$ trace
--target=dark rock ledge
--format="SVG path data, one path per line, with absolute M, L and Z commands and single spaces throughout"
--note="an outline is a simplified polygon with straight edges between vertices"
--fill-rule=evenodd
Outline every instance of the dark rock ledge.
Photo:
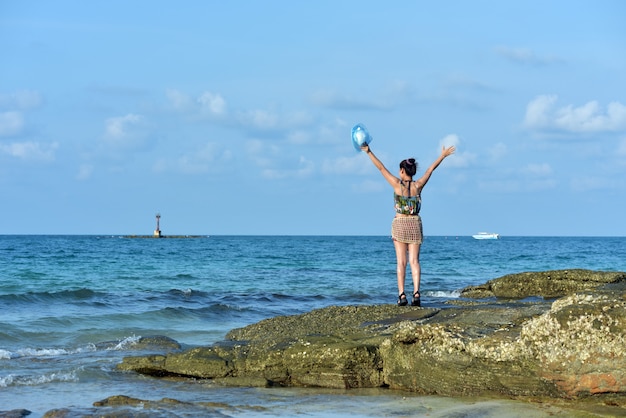
M 248 386 L 290 386 L 340 388 L 365 388 L 380 387 L 456 397 L 480 395 L 532 399 L 575 400 L 590 399 L 626 412 L 626 343 L 626 272 L 602 272 L 577 269 L 513 274 L 462 290 L 462 297 L 441 309 L 389 306 L 334 306 L 299 315 L 272 318 L 228 333 L 226 340 L 208 347 L 198 347 L 168 354 L 125 358 L 117 369 L 158 377 L 175 376 L 214 380 L 225 385 Z

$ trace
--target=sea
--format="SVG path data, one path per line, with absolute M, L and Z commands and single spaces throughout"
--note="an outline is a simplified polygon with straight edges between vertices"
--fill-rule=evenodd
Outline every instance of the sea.
M 384 389 L 352 390 L 333 390 L 314 388 L 227 388 L 206 380 L 182 379 L 159 379 L 115 370 L 124 357 L 147 354 L 137 343 L 142 337 L 165 336 L 186 347 L 207 346 L 223 340 L 227 332 L 273 316 L 298 314 L 334 305 L 396 304 L 397 294 L 395 253 L 389 236 L 211 236 L 150 239 L 111 235 L 0 235 L 0 411 L 27 409 L 32 417 L 41 417 L 49 410 L 66 408 L 76 415 L 107 411 L 107 407 L 94 408 L 93 403 L 118 394 L 150 401 L 177 399 L 183 404 L 166 403 L 161 409 L 150 410 L 149 416 L 164 417 L 193 416 L 237 417 L 302 416 L 306 417 L 347 416 L 374 417 L 528 417 L 573 416 L 565 406 L 514 400 L 428 396 Z M 479 284 L 510 273 L 578 268 L 607 271 L 626 271 L 626 237 L 502 237 L 497 240 L 476 240 L 468 236 L 426 236 L 421 249 L 422 287 L 422 306 L 436 307 L 458 298 L 463 287 Z M 152 347 L 150 353 L 167 352 L 167 347 Z M 407 292 L 413 289 L 407 273 Z

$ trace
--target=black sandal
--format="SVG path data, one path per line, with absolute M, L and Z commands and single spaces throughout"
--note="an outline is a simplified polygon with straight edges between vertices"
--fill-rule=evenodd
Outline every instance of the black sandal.
M 421 296 L 419 291 L 416 291 L 413 295 L 413 299 L 411 305 L 421 307 Z
M 398 299 L 398 303 L 397 301 L 398 306 L 406 306 L 408 303 L 408 301 L 404 292 L 403 292 L 399 295 Z

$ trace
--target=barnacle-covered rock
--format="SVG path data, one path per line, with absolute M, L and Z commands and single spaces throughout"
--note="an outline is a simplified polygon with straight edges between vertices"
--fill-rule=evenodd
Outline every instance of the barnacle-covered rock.
M 506 275 L 477 286 L 469 286 L 462 290 L 461 296 L 467 298 L 488 298 L 492 297 L 521 299 L 531 296 L 540 296 L 546 298 L 558 298 L 579 291 L 590 290 L 609 283 L 616 283 L 626 280 L 626 273 L 620 272 L 597 271 L 581 269 L 569 269 L 565 270 L 556 270 L 537 272 L 526 272 Z
M 587 270 L 568 270 L 509 275 L 466 291 L 463 296 L 476 296 L 475 288 L 487 289 L 490 293 L 481 293 L 482 300 L 459 299 L 439 308 L 400 307 L 393 305 L 328 307 L 299 315 L 276 317 L 230 332 L 225 341 L 213 345 L 160 355 L 126 358 L 117 368 L 155 376 L 178 376 L 209 379 L 228 385 L 253 386 L 297 386 L 339 388 L 385 387 L 422 393 L 452 396 L 477 395 L 563 399 L 597 399 L 615 405 L 626 405 L 626 274 L 618 272 L 591 272 Z

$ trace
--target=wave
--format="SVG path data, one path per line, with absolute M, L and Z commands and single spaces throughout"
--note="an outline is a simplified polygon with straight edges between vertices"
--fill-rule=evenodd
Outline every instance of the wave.
M 164 294 L 172 296 L 177 296 L 192 297 L 190 296 L 198 297 L 202 297 L 207 296 L 207 292 L 206 291 L 202 291 L 194 290 L 190 288 L 184 289 L 177 289 L 173 288 L 175 289 L 171 289 Z
M 148 347 L 152 349 L 166 349 L 179 348 L 179 344 L 176 341 L 164 336 L 158 336 L 144 337 L 136 335 L 132 335 L 118 340 L 109 341 L 105 341 L 98 343 L 90 343 L 80 347 L 72 349 L 64 348 L 32 348 L 28 347 L 12 350 L 0 349 L 0 360 L 11 360 L 37 358 L 41 359 L 77 355 L 88 353 L 111 351 L 131 351 Z
M 127 337 L 117 342 L 112 344 L 105 349 L 108 351 L 125 351 L 132 347 L 140 341 L 142 337 L 133 335 L 134 336 Z
M 46 373 L 41 375 L 18 375 L 10 374 L 6 376 L 0 376 L 0 388 L 12 386 L 33 386 L 56 382 L 79 382 L 78 373 L 84 368 L 80 367 L 76 369 L 68 371 L 62 371 Z
M 43 303 L 55 301 L 61 301 L 88 300 L 98 296 L 106 295 L 104 293 L 98 292 L 85 288 L 78 288 L 80 289 L 69 290 L 65 290 L 54 292 L 31 292 L 16 294 L 17 293 L 0 295 L 0 301 L 4 303 Z
M 0 349 L 0 359 L 10 359 L 29 358 L 56 357 L 97 351 L 96 344 L 88 344 L 86 346 L 74 349 L 54 348 L 23 348 L 12 351 Z
M 12 293 L 0 295 L 0 303 L 10 306 L 49 306 L 53 304 L 92 304 L 99 307 L 108 306 L 123 306 L 126 304 L 134 304 L 138 301 L 162 301 L 166 304 L 177 302 L 193 300 L 202 300 L 216 296 L 203 291 L 200 291 L 189 288 L 177 289 L 176 288 L 164 291 L 148 291 L 144 292 L 137 290 L 130 292 L 126 290 L 118 292 L 116 291 L 98 291 L 87 288 L 80 288 L 69 290 L 17 293 Z
M 93 306 L 99 310 L 105 307 L 126 308 L 133 310 L 156 311 L 170 307 L 177 309 L 183 307 L 192 309 L 201 306 L 218 310 L 227 309 L 232 309 L 236 306 L 258 306 L 264 303 L 292 302 L 297 303 L 316 300 L 333 300 L 337 297 L 344 298 L 353 297 L 359 293 L 336 295 L 319 293 L 319 294 L 305 292 L 300 294 L 253 290 L 245 290 L 237 293 L 220 289 L 216 291 L 202 290 L 188 287 L 184 288 L 171 288 L 167 290 L 152 290 L 128 289 L 104 291 L 82 288 L 67 290 L 0 294 L 0 303 L 12 306 L 17 306 L 21 305 L 35 311 L 39 311 L 39 306 L 46 306 L 47 311 L 52 307 L 61 306 L 69 304 L 81 306 L 82 313 L 85 307 Z
M 459 298 L 461 294 L 462 293 L 458 290 L 453 290 L 455 291 L 428 291 L 422 292 L 424 296 L 425 295 L 430 297 L 443 298 Z

